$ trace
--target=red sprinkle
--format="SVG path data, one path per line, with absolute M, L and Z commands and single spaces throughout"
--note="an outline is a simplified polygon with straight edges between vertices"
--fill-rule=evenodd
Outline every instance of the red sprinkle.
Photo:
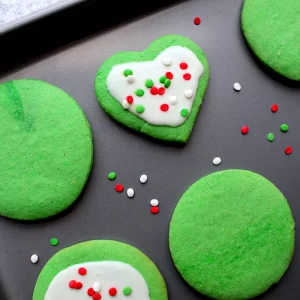
M 183 78 L 186 80 L 190 80 L 191 78 L 191 74 L 187 73 L 183 75 Z
M 173 74 L 171 72 L 167 72 L 165 75 L 167 79 L 172 80 L 173 78 Z
M 71 280 L 69 283 L 69 287 L 72 289 L 74 289 L 76 285 L 76 281 L 75 280 Z
M 78 271 L 79 275 L 82 275 L 83 276 L 87 274 L 87 272 L 86 268 L 79 268 Z
M 150 93 L 153 95 L 157 95 L 158 93 L 158 89 L 156 87 L 152 87 L 150 90 Z
M 187 63 L 180 63 L 180 68 L 183 70 L 187 69 L 188 67 Z
M 285 152 L 286 155 L 290 155 L 291 154 L 293 150 L 291 146 L 287 146 L 289 147 L 286 147 Z
M 75 287 L 75 289 L 79 290 L 80 289 L 84 286 L 83 285 L 81 282 L 76 282 Z
M 278 111 L 278 105 L 277 104 L 273 104 L 271 108 L 271 111 L 274 113 Z
M 117 293 L 117 289 L 115 288 L 110 288 L 109 291 L 109 295 L 111 296 L 115 296 Z
M 94 296 L 96 292 L 95 292 L 93 288 L 89 288 L 87 291 L 88 296 L 92 296 L 90 297 Z
M 121 184 L 117 184 L 115 187 L 115 190 L 120 193 L 123 192 L 124 188 Z
M 158 94 L 161 95 L 163 95 L 165 92 L 165 88 L 164 87 L 160 87 L 158 90 Z
M 198 17 L 197 16 L 194 20 L 194 24 L 196 25 L 200 25 L 201 21 L 202 20 Z
M 168 111 L 169 107 L 169 105 L 167 104 L 162 104 L 160 107 L 161 111 L 165 112 Z
M 159 207 L 151 207 L 151 210 L 150 210 L 152 214 L 158 214 L 159 212 Z
M 101 295 L 102 294 L 96 293 L 92 296 L 92 299 L 95 300 L 100 300 L 102 298 Z
M 127 102 L 131 104 L 132 102 L 133 104 L 133 97 L 131 96 L 127 96 L 126 98 Z
M 249 130 L 249 127 L 247 126 L 243 126 L 241 129 L 241 133 L 244 134 L 248 134 Z

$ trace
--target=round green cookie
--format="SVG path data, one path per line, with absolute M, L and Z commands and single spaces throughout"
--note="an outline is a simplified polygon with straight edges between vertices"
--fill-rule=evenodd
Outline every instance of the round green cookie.
M 0 149 L 0 215 L 14 219 L 31 220 L 45 218 L 61 212 L 74 202 L 84 187 L 91 169 L 93 148 L 91 130 L 87 119 L 79 106 L 72 97 L 59 88 L 42 81 L 25 79 L 12 81 L 0 84 L 0 134 L 2 142 Z
M 103 265 L 99 265 L 96 275 L 100 282 L 101 288 L 100 292 L 102 297 L 108 295 L 109 288 L 113 287 L 117 289 L 118 295 L 123 294 L 124 296 L 118 299 L 134 299 L 168 300 L 166 285 L 163 278 L 156 266 L 145 254 L 136 248 L 127 244 L 115 241 L 107 240 L 95 240 L 80 243 L 64 249 L 55 254 L 47 263 L 39 275 L 34 291 L 32 300 L 36 300 L 53 299 L 44 297 L 48 294 L 48 289 L 55 280 L 54 278 L 63 271 L 75 265 L 81 266 L 80 264 L 97 262 L 101 263 L 124 263 L 137 271 L 146 283 L 148 288 L 146 296 L 139 298 L 138 291 L 140 287 L 127 285 L 130 281 L 130 276 L 121 279 L 124 286 L 116 283 L 115 278 L 111 279 L 112 282 L 105 282 L 114 271 L 118 271 L 115 277 L 120 277 L 121 268 L 113 267 L 110 272 L 106 273 Z M 79 299 L 76 294 L 82 293 L 82 299 L 87 296 L 86 291 L 97 281 L 92 281 L 91 285 L 85 283 L 86 278 L 91 270 L 87 267 L 87 276 L 81 276 L 75 274 L 70 279 L 80 280 L 83 284 L 83 288 L 73 293 L 75 299 Z M 67 279 L 66 284 L 59 286 L 61 296 L 69 282 Z
M 176 267 L 186 281 L 194 288 L 205 295 L 215 299 L 228 300 L 242 300 L 252 298 L 264 292 L 273 284 L 278 282 L 287 269 L 293 256 L 295 239 L 294 222 L 290 208 L 283 194 L 267 179 L 253 172 L 242 170 L 228 170 L 211 174 L 195 182 L 183 195 L 175 209 L 170 223 L 169 244 L 172 257 Z
M 255 54 L 261 61 L 277 72 L 290 79 L 300 81 L 300 27 L 299 23 L 300 9 L 300 0 L 245 0 L 242 11 L 242 28 L 245 38 Z

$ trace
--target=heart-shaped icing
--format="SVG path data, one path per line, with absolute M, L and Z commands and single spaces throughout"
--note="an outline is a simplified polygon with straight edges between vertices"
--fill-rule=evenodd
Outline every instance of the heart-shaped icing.
M 98 71 L 95 83 L 96 94 L 102 107 L 110 116 L 129 127 L 159 139 L 178 142 L 186 142 L 190 135 L 206 90 L 209 76 L 209 69 L 207 60 L 201 49 L 194 43 L 185 37 L 174 35 L 169 35 L 156 40 L 143 52 L 128 52 L 116 54 L 108 59 Z

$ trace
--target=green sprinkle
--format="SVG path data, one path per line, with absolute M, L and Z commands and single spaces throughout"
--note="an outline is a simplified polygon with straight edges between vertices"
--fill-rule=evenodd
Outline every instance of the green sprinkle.
M 114 180 L 116 177 L 118 175 L 114 172 L 110 172 L 107 177 L 108 177 L 109 180 Z
M 171 80 L 167 79 L 166 78 L 164 85 L 165 89 L 166 88 L 170 87 L 171 83 Z
M 160 82 L 160 83 L 164 84 L 167 78 L 165 76 L 161 76 L 159 80 Z
M 126 286 L 125 288 L 124 286 L 123 293 L 124 295 L 128 296 L 132 293 L 132 289 L 128 286 Z
M 181 112 L 181 116 L 183 117 L 187 117 L 188 115 L 188 109 L 182 109 Z
M 267 137 L 269 142 L 273 142 L 275 137 L 273 133 L 268 133 Z
M 139 104 L 136 108 L 136 111 L 139 113 L 143 113 L 145 109 L 144 106 L 140 105 Z
M 144 94 L 144 90 L 140 89 L 137 89 L 135 93 L 138 97 L 142 97 Z
M 53 246 L 57 246 L 59 244 L 59 240 L 56 238 L 51 238 L 50 240 L 50 244 Z
M 133 74 L 132 70 L 128 69 L 126 69 L 126 71 L 125 69 L 123 73 L 127 78 L 127 76 L 132 75 L 133 75 Z
M 147 79 L 149 80 L 146 80 L 145 85 L 147 88 L 152 88 L 154 84 L 152 80 L 151 79 Z
M 289 128 L 290 127 L 286 124 L 282 124 L 280 128 L 282 132 L 287 132 Z

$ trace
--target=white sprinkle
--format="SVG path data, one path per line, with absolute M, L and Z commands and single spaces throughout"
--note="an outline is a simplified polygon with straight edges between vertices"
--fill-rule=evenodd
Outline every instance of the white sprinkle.
M 130 105 L 127 100 L 124 100 L 122 103 L 123 108 L 125 109 L 129 109 Z
M 128 188 L 130 189 L 127 189 L 127 195 L 130 199 L 131 198 L 133 197 L 135 193 L 133 189 L 132 188 Z
M 99 292 L 101 289 L 101 287 L 99 283 L 96 283 L 93 285 L 93 289 L 95 292 Z
M 215 165 L 219 165 L 221 162 L 221 158 L 219 157 L 215 157 L 213 160 L 213 164 Z
M 185 95 L 187 98 L 191 98 L 193 95 L 193 91 L 190 89 L 189 89 L 185 91 Z
M 170 66 L 172 62 L 173 61 L 169 58 L 164 58 L 163 63 L 165 64 L 163 65 Z
M 241 90 L 241 85 L 238 83 L 234 83 L 233 88 L 234 86 L 234 90 L 239 91 Z
M 175 105 L 177 102 L 177 100 L 176 96 L 171 96 L 170 95 L 169 100 L 172 105 Z
M 147 175 L 143 174 L 142 176 L 141 174 L 140 181 L 142 183 L 146 183 L 148 178 L 147 179 Z
M 39 258 L 36 254 L 33 254 L 31 257 L 31 261 L 34 265 L 35 264 L 38 262 Z
M 153 199 L 150 201 L 150 205 L 153 206 L 158 206 L 159 205 L 159 201 L 157 199 Z
M 135 81 L 135 77 L 132 75 L 130 75 L 125 78 L 127 78 L 127 82 L 130 84 L 134 83 Z

